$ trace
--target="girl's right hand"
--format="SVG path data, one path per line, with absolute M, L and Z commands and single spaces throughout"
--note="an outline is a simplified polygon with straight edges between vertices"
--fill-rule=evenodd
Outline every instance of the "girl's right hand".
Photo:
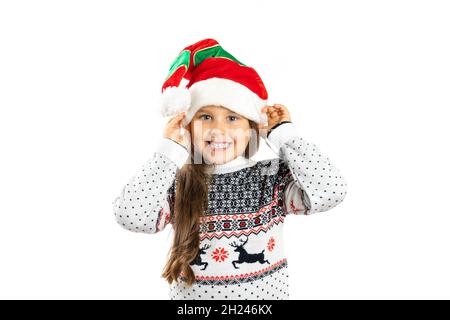
M 172 140 L 188 148 L 190 143 L 189 134 L 188 130 L 182 126 L 182 122 L 186 115 L 186 112 L 181 112 L 169 119 L 165 127 L 163 136 Z M 181 129 L 182 133 L 179 133 Z

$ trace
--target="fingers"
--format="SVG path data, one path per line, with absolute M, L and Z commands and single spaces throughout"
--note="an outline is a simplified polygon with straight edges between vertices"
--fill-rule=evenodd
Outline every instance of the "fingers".
M 290 115 L 288 110 L 284 105 L 280 104 L 275 104 L 272 106 L 268 105 L 264 106 L 261 110 L 263 112 L 267 115 L 269 123 L 276 123 L 283 120 L 290 120 Z
M 275 109 L 271 106 L 266 106 L 262 108 L 261 111 L 268 114 L 272 113 L 274 110 Z
M 273 118 L 278 116 L 279 112 L 280 111 L 273 107 L 270 107 L 268 110 L 267 115 L 268 113 L 269 117 Z
M 261 110 L 261 112 L 266 113 L 267 113 L 267 111 L 270 106 L 264 106 Z
M 176 125 L 180 125 L 181 122 L 186 115 L 186 112 L 184 111 L 177 114 L 170 119 L 169 118 L 168 124 L 173 125 L 178 124 Z
M 182 112 L 181 112 L 175 115 L 172 119 L 176 121 L 180 121 L 186 114 L 186 112 L 184 111 Z
M 289 112 L 288 110 L 284 105 L 280 104 L 274 104 L 274 106 L 272 107 L 274 111 L 275 112 L 279 115 L 289 114 Z
M 285 109 L 285 106 L 280 104 L 275 104 L 272 106 L 268 105 L 264 106 L 261 110 L 262 112 L 269 113 L 281 111 Z

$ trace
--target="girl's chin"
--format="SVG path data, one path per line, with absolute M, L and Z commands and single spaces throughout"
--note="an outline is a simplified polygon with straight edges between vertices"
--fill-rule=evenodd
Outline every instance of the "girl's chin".
M 205 155 L 206 161 L 209 164 L 217 164 L 215 165 L 223 164 L 233 159 L 233 155 L 214 155 L 216 156 L 211 155 L 207 155 L 206 157 Z
M 216 165 L 225 163 L 234 159 L 235 158 L 234 154 L 234 150 L 229 150 L 226 152 L 212 152 L 208 150 L 205 150 L 204 155 L 204 156 L 206 163 L 211 164 L 216 164 Z

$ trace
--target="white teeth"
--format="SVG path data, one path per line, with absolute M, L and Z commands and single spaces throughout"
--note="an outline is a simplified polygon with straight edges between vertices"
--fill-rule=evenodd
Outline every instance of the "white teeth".
M 212 143 L 211 141 L 210 145 L 212 148 L 217 149 L 224 149 L 229 147 L 231 143 Z

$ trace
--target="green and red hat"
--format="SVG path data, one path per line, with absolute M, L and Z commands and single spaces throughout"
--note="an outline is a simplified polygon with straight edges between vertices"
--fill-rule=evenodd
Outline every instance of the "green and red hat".
M 267 103 L 268 94 L 261 78 L 255 70 L 239 61 L 221 47 L 216 40 L 208 38 L 197 42 L 183 49 L 171 65 L 167 76 L 162 87 L 161 112 L 162 116 L 170 116 L 182 111 L 186 111 L 186 116 L 184 120 L 184 125 L 188 124 L 192 119 L 195 113 L 202 107 L 208 105 L 216 105 L 225 107 L 257 123 L 267 123 L 267 116 L 261 110 Z M 181 84 L 183 80 L 187 85 Z

